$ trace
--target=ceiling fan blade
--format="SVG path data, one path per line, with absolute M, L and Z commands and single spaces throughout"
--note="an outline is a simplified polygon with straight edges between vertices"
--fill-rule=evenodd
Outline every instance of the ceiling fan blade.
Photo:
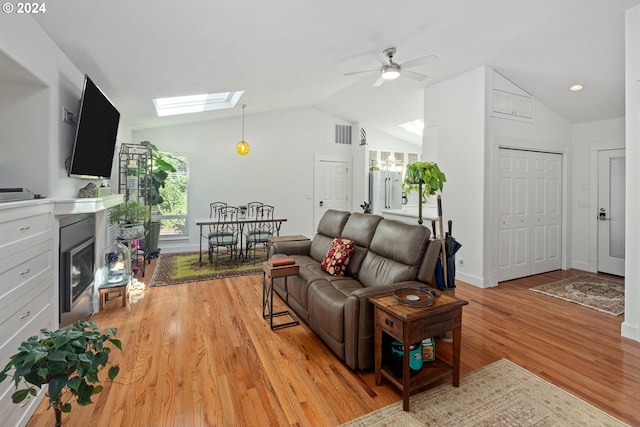
M 426 56 L 414 59 L 401 64 L 400 64 L 402 68 L 408 68 L 423 65 L 430 65 L 438 62 L 440 60 L 434 55 L 430 55 Z
M 417 81 L 422 81 L 428 78 L 428 76 L 424 74 L 419 73 L 407 70 L 402 70 L 402 74 L 401 75 Z
M 386 80 L 384 78 L 380 77 L 372 86 L 373 87 L 380 87 Z
M 384 52 L 375 51 L 377 52 L 373 52 L 373 54 L 378 61 L 379 61 L 381 65 L 389 65 L 389 57 L 384 54 Z
M 360 74 L 375 72 L 380 72 L 380 70 L 378 69 L 376 70 L 370 70 L 354 72 L 345 73 L 344 76 L 346 76 Z

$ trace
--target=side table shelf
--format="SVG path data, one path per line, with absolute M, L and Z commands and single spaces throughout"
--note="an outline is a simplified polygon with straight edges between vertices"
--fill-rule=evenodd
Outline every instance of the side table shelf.
M 408 412 L 410 394 L 414 391 L 450 375 L 452 379 L 453 386 L 459 386 L 460 371 L 461 325 L 462 307 L 469 302 L 445 294 L 439 291 L 434 299 L 434 305 L 427 307 L 412 307 L 405 305 L 394 299 L 392 295 L 379 296 L 369 299 L 374 306 L 375 378 L 376 385 L 381 385 L 383 377 L 403 392 L 403 409 Z M 441 335 L 449 331 L 453 331 L 452 349 L 450 362 L 438 358 L 434 361 L 424 364 L 421 370 L 413 376 L 410 375 L 410 345 L 425 338 Z M 404 348 L 403 361 L 403 375 L 400 379 L 394 375 L 388 367 L 382 365 L 382 333 L 389 335 L 402 343 Z
M 263 263 L 263 297 L 262 302 L 263 314 L 263 318 L 268 319 L 272 330 L 300 324 L 298 320 L 290 310 L 286 310 L 277 312 L 273 312 L 273 280 L 276 278 L 282 278 L 286 281 L 288 276 L 296 275 L 299 271 L 299 265 L 297 264 L 274 267 L 269 261 Z M 280 316 L 289 316 L 291 321 L 274 325 L 273 321 L 274 317 Z

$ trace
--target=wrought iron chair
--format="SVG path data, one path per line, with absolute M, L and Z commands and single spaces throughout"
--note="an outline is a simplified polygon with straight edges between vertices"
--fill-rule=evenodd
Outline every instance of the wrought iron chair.
M 248 256 L 251 248 L 253 248 L 253 254 L 254 266 L 256 262 L 256 249 L 258 245 L 262 245 L 265 249 L 265 253 L 267 253 L 267 246 L 268 238 L 275 234 L 274 211 L 274 207 L 270 205 L 263 205 L 257 208 L 256 221 L 247 223 L 246 248 L 246 256 Z
M 220 249 L 224 248 L 229 255 L 230 262 L 235 260 L 236 266 L 238 263 L 238 246 L 240 231 L 238 220 L 239 211 L 237 207 L 232 207 L 228 206 L 221 209 L 218 214 L 218 221 L 212 225 L 213 231 L 209 240 L 210 262 L 212 262 L 213 254 L 215 251 L 215 267 L 217 270 Z
M 246 218 L 249 219 L 254 219 L 257 217 L 258 209 L 259 207 L 263 206 L 263 202 L 254 201 L 253 202 L 249 202 L 247 205 L 247 211 Z
M 211 202 L 210 205 L 210 218 L 213 220 L 218 220 L 220 213 L 223 209 L 227 207 L 227 202 Z M 215 236 L 214 227 L 210 224 L 209 230 L 206 236 L 201 234 L 201 238 L 207 239 L 209 245 L 208 252 L 208 257 L 210 262 L 212 262 L 212 254 L 211 239 Z

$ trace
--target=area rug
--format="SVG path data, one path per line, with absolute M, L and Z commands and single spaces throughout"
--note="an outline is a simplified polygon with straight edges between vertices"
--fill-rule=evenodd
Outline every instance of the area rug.
M 265 251 L 256 251 L 255 264 L 253 258 L 238 263 L 231 261 L 227 254 L 221 254 L 219 259 L 217 269 L 208 260 L 207 253 L 203 253 L 203 263 L 201 267 L 199 264 L 199 252 L 184 253 L 162 254 L 159 256 L 151 282 L 149 287 L 158 286 L 162 286 L 218 279 L 222 278 L 258 274 L 262 272 L 262 263 L 266 258 Z
M 599 311 L 618 316 L 624 313 L 624 282 L 588 275 L 582 275 L 531 288 L 530 290 L 585 306 Z
M 410 411 L 403 411 L 401 401 L 353 420 L 342 425 L 351 427 L 378 426 L 555 426 L 625 426 L 625 424 L 591 405 L 507 360 L 503 359 L 474 371 L 462 377 L 459 387 L 454 387 L 450 384 L 444 384 L 410 397 Z

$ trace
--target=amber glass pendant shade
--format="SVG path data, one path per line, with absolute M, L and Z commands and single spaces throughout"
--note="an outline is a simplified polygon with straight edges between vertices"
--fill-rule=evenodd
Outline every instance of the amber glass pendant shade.
M 236 150 L 239 155 L 243 155 L 243 156 L 248 154 L 250 150 L 250 145 L 245 141 L 239 141 L 236 145 Z

